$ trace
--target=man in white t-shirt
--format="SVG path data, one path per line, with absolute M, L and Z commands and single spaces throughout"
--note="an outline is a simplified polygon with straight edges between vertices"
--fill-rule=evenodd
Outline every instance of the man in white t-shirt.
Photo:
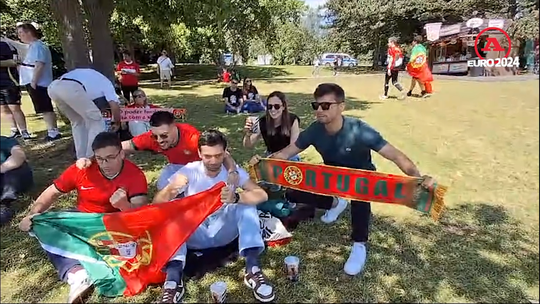
M 254 297 L 261 302 L 272 302 L 275 297 L 273 286 L 269 284 L 260 267 L 259 256 L 264 251 L 264 243 L 261 233 L 258 214 L 255 205 L 267 201 L 268 197 L 265 191 L 249 178 L 248 172 L 238 167 L 239 179 L 239 185 L 243 190 L 240 194 L 226 185 L 222 190 L 221 199 L 224 204 L 221 208 L 209 216 L 197 229 L 170 260 L 164 268 L 167 275 L 162 294 L 161 303 L 178 303 L 184 293 L 182 274 L 185 265 L 187 249 L 199 250 L 224 246 L 238 238 L 240 255 L 246 258 L 246 269 L 244 279 L 245 284 L 253 290 Z M 168 202 L 183 192 L 187 196 L 197 194 L 212 187 L 217 183 L 227 181 L 228 173 L 223 164 L 226 153 L 227 141 L 224 134 L 216 130 L 210 130 L 202 133 L 198 144 L 201 161 L 188 163 L 169 179 L 169 184 L 154 197 L 154 203 L 161 203 Z
M 168 56 L 167 52 L 164 49 L 161 56 L 157 59 L 158 74 L 159 72 L 160 78 L 160 85 L 162 89 L 163 87 L 164 80 L 167 80 L 169 89 L 171 86 L 172 69 L 174 68 L 174 65 L 171 60 Z
M 54 100 L 59 110 L 70 120 L 75 147 L 77 159 L 84 158 L 89 158 L 93 156 L 92 143 L 97 134 L 108 130 L 102 112 L 112 116 L 113 122 L 109 131 L 116 132 L 120 125 L 120 115 L 119 100 L 112 82 L 102 74 L 90 68 L 77 68 L 63 75 L 58 79 L 53 81 L 48 88 L 48 94 L 52 100 Z

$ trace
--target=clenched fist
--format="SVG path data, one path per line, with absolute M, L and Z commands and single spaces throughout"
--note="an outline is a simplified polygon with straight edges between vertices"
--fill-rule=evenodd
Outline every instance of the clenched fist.
M 90 159 L 86 158 L 81 158 L 76 161 L 76 167 L 81 170 L 84 169 L 85 169 L 91 166 L 92 162 Z
M 175 174 L 169 181 L 169 187 L 176 190 L 180 190 L 181 189 L 188 184 L 188 179 L 185 175 L 181 174 Z
M 130 209 L 130 204 L 128 198 L 127 193 L 123 188 L 119 188 L 111 195 L 110 200 L 111 205 L 117 209 L 122 210 Z
M 221 202 L 225 204 L 228 204 L 235 203 L 236 197 L 236 190 L 234 186 L 232 185 L 227 185 L 221 189 Z
M 253 156 L 248 162 L 250 166 L 254 166 L 258 164 L 262 158 L 258 155 Z

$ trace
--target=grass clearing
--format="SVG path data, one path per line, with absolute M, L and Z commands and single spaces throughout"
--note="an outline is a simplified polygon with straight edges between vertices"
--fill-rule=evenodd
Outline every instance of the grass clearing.
M 351 278 L 343 274 L 342 268 L 350 249 L 348 212 L 334 225 L 328 226 L 317 220 L 301 224 L 294 234 L 294 241 L 285 247 L 269 249 L 262 259 L 265 272 L 276 286 L 278 302 L 525 302 L 539 297 L 539 162 L 538 158 L 539 140 L 538 81 L 512 82 L 466 82 L 451 80 L 434 81 L 435 94 L 431 99 L 377 100 L 382 88 L 382 76 L 292 79 L 295 71 L 286 70 L 289 74 L 270 80 L 255 80 L 254 84 L 265 95 L 276 89 L 287 93 L 293 111 L 302 118 L 301 126 L 305 128 L 313 120 L 309 105 L 314 88 L 321 82 L 334 81 L 343 86 L 347 95 L 348 115 L 362 118 L 380 131 L 386 139 L 406 153 L 419 167 L 422 173 L 430 173 L 450 188 L 446 199 L 448 209 L 437 224 L 405 207 L 373 204 L 373 220 L 368 263 L 362 276 Z M 17 229 L 18 222 L 24 215 L 30 202 L 63 170 L 72 163 L 70 138 L 53 146 L 30 144 L 25 147 L 35 172 L 36 186 L 30 196 L 19 203 L 17 219 L 1 229 L 1 302 L 63 302 L 67 296 L 68 286 L 57 281 L 57 275 L 36 241 Z M 188 109 L 188 122 L 201 129 L 218 128 L 229 136 L 233 155 L 239 163 L 245 163 L 253 153 L 262 153 L 262 145 L 254 151 L 241 148 L 241 131 L 246 115 L 228 116 L 222 113 L 222 105 L 219 101 L 223 85 L 182 83 L 169 90 L 159 90 L 150 85 L 144 89 L 154 103 Z M 254 302 L 251 293 L 241 282 L 244 260 L 240 260 L 196 281 L 188 281 L 185 302 L 209 302 L 209 285 L 217 280 L 225 280 L 229 286 L 228 302 Z M 162 157 L 141 153 L 133 158 L 145 171 L 149 180 L 154 182 L 166 160 Z M 282 274 L 282 260 L 291 253 L 301 258 L 301 280 L 291 285 Z M 91 302 L 152 302 L 160 295 L 160 287 L 151 287 L 141 295 L 127 299 L 106 299 L 93 296 Z M 381 172 L 399 173 L 399 168 L 375 155 L 375 162 Z M 35 116 L 28 118 L 31 132 L 43 131 L 43 122 Z M 304 162 L 321 162 L 318 154 L 311 148 L 302 154 Z M 61 208 L 73 204 L 73 196 L 67 196 L 57 206 Z M 26 95 L 23 101 L 26 113 L 34 113 Z M 8 131 L 2 125 L 2 135 Z

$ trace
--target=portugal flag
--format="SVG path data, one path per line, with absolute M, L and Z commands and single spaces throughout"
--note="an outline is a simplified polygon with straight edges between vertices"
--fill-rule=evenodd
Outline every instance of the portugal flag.
M 101 295 L 112 297 L 124 295 L 131 296 L 142 292 L 148 284 L 162 283 L 165 278 L 162 268 L 179 248 L 207 217 L 222 206 L 220 199 L 221 188 L 226 184 L 220 183 L 208 190 L 195 195 L 165 203 L 145 206 L 136 210 L 106 214 L 67 212 L 49 212 L 38 215 L 33 218 L 32 232 L 39 241 L 44 249 L 52 253 L 80 261 L 93 281 L 96 288 Z
M 427 52 L 425 47 L 420 44 L 416 44 L 412 50 L 409 62 L 407 66 L 407 70 L 411 77 L 419 79 L 423 83 L 429 82 L 433 81 L 433 77 L 427 63 Z

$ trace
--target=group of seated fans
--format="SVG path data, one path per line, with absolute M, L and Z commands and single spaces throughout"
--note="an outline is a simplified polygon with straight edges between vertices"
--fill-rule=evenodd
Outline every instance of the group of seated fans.
M 275 297 L 275 289 L 263 273 L 259 258 L 265 247 L 256 206 L 268 200 L 268 193 L 249 177 L 247 172 L 237 165 L 227 149 L 229 144 L 225 135 L 218 130 L 207 130 L 201 133 L 194 127 L 185 123 L 176 123 L 172 112 L 158 111 L 152 115 L 148 124 L 148 131 L 141 133 L 126 141 L 121 141 L 116 133 L 100 132 L 92 142 L 93 158 L 81 158 L 68 168 L 36 199 L 29 212 L 19 224 L 21 231 L 30 231 L 33 216 L 47 211 L 62 194 L 77 191 L 77 201 L 74 212 L 108 213 L 130 210 L 150 203 L 155 204 L 166 203 L 178 197 L 194 195 L 209 189 L 221 181 L 244 190 L 240 192 L 229 186 L 222 188 L 221 199 L 223 206 L 208 217 L 171 258 L 163 270 L 167 275 L 162 290 L 161 303 L 179 303 L 184 293 L 183 273 L 187 262 L 186 255 L 188 250 L 200 250 L 225 246 L 238 238 L 239 255 L 245 258 L 244 282 L 253 292 L 254 298 L 261 302 L 272 302 Z M 406 156 L 385 141 L 380 134 L 362 121 L 342 116 L 345 98 L 343 89 L 335 84 L 320 84 L 314 93 L 315 101 L 311 104 L 318 120 L 300 133 L 299 117 L 289 112 L 287 98 L 281 91 L 272 92 L 268 97 L 264 115 L 256 122 L 246 118 L 244 130 L 243 147 L 252 148 L 261 137 L 266 147 L 266 155 L 273 158 L 299 161 L 299 153 L 312 144 L 320 152 L 326 164 L 374 171 L 369 150 L 374 150 L 394 162 L 409 175 L 419 175 L 418 169 Z M 2 205 L 17 198 L 15 194 L 25 190 L 13 186 L 32 177 L 22 150 L 15 142 L 5 144 L 2 136 Z M 353 249 L 343 269 L 348 275 L 357 275 L 364 268 L 371 210 L 368 202 L 351 202 Z M 60 279 L 70 285 L 68 303 L 80 301 L 91 291 L 92 283 L 87 273 L 78 261 L 47 252 L 49 259 L 58 272 Z M 137 165 L 125 158 L 136 151 L 152 151 L 165 156 L 168 161 L 157 181 L 157 192 L 153 198 L 148 197 L 148 185 L 145 175 Z M 332 224 L 348 206 L 348 202 L 340 198 L 312 194 L 295 190 L 287 199 L 294 203 L 312 204 L 318 208 L 327 210 L 320 220 Z M 149 106 L 142 91 L 134 96 L 136 106 Z M 249 163 L 255 164 L 260 157 L 254 156 Z M 337 133 L 329 134 L 329 127 L 337 129 Z M 233 83 L 230 90 L 240 90 Z
M 266 102 L 262 100 L 257 89 L 253 84 L 251 78 L 245 78 L 243 82 L 242 89 L 238 87 L 239 82 L 236 78 L 230 79 L 230 86 L 223 89 L 222 99 L 225 105 L 225 112 L 229 114 L 248 113 L 258 113 L 266 110 Z

